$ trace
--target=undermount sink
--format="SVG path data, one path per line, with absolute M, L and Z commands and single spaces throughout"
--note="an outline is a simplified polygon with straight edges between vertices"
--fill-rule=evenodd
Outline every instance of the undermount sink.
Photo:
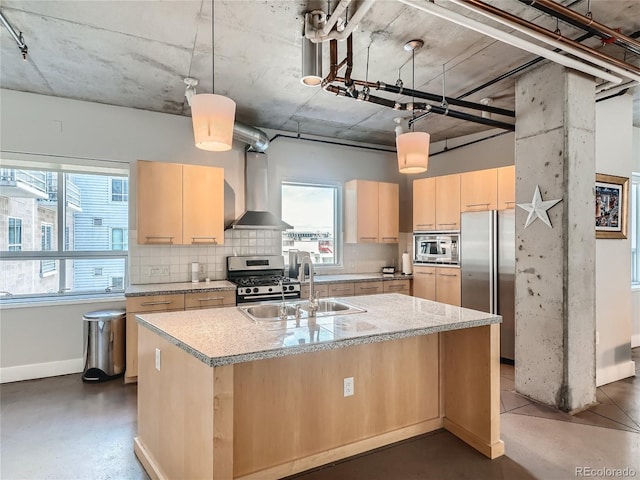
M 251 319 L 257 322 L 272 322 L 286 320 L 280 317 L 280 303 L 267 303 L 262 304 L 243 306 L 237 306 L 239 310 Z M 324 299 L 318 301 L 318 310 L 315 312 L 317 317 L 358 313 L 367 311 L 363 309 L 334 299 Z M 296 305 L 300 305 L 300 318 L 305 319 L 309 318 L 309 301 L 300 301 L 293 303 L 286 303 L 287 320 L 295 320 Z

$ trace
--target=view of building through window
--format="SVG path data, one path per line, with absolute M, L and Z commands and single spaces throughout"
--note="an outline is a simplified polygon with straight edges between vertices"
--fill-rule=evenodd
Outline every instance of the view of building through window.
M 292 249 L 309 252 L 315 264 L 331 265 L 339 262 L 338 247 L 336 239 L 337 225 L 338 188 L 336 186 L 287 183 L 282 183 L 282 219 L 295 228 L 283 232 L 283 241 L 282 252 L 288 262 L 289 253 Z
M 15 296 L 105 292 L 109 289 L 122 289 L 125 283 L 128 243 L 128 178 L 110 175 L 9 168 L 2 168 L 0 173 L 0 263 L 3 273 L 0 279 L 0 290 Z M 60 199 L 59 192 L 65 192 L 64 199 Z M 94 275 L 99 270 L 102 275 Z

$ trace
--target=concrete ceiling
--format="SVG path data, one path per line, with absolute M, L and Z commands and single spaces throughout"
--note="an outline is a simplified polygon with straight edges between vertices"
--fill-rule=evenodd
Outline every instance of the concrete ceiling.
M 9 89 L 187 116 L 191 114 L 184 97 L 184 76 L 199 79 L 198 93 L 212 92 L 212 0 L 82 1 L 62 1 L 0 0 L 0 8 L 16 31 L 22 31 L 30 52 L 25 63 L 5 27 L 0 33 L 0 87 Z M 303 1 L 215 0 L 215 92 L 229 96 L 237 102 L 237 120 L 249 125 L 385 145 L 394 144 L 394 119 L 400 113 L 381 106 L 338 97 L 318 88 L 308 88 L 299 83 L 304 12 L 327 7 L 327 2 Z M 426 44 L 415 56 L 415 89 L 441 94 L 443 64 L 446 71 L 446 96 L 456 97 L 535 57 L 528 53 L 391 0 L 378 0 L 354 32 L 354 67 L 352 77 L 394 84 L 399 77 L 411 88 L 411 55 L 402 49 L 409 39 L 422 38 Z M 640 0 L 591 0 L 594 19 L 628 34 L 640 30 Z M 434 141 L 487 130 L 486 126 L 432 114 L 416 123 L 416 130 L 431 132 Z M 465 98 L 473 102 L 492 97 L 494 105 L 514 109 L 514 76 Z M 556 21 L 515 0 L 489 0 L 497 6 L 555 31 Z M 585 43 L 621 58 L 625 53 L 615 45 L 602 46 L 594 40 Z M 585 33 L 559 23 L 563 35 L 573 38 Z M 562 2 L 585 14 L 587 1 Z M 640 126 L 640 94 L 635 95 L 635 124 Z M 376 95 L 408 102 L 410 98 L 373 91 Z M 329 70 L 328 44 L 324 44 L 324 75 Z M 626 61 L 640 66 L 640 57 L 626 53 Z M 436 1 L 439 5 L 461 12 L 465 11 L 443 0 Z M 339 61 L 347 54 L 343 41 L 339 46 Z M 368 73 L 366 68 L 368 48 L 370 55 Z

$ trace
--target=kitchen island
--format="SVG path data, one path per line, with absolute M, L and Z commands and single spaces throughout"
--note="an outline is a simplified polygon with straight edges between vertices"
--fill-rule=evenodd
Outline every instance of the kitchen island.
M 440 428 L 445 428 L 490 458 L 504 454 L 499 425 L 499 316 L 398 294 L 358 296 L 340 300 L 365 312 L 263 322 L 252 321 L 236 307 L 138 315 L 139 333 L 138 434 L 134 444 L 136 454 L 152 478 L 276 479 Z M 346 396 L 345 379 L 353 379 L 353 394 Z

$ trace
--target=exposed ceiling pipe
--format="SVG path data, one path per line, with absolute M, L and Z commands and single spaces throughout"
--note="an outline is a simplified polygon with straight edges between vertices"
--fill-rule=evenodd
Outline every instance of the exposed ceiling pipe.
M 305 36 L 314 43 L 323 42 L 331 40 L 343 40 L 349 37 L 358 25 L 365 15 L 375 2 L 375 0 L 364 0 L 357 10 L 349 20 L 344 30 L 340 32 L 333 30 L 327 34 L 324 33 L 322 29 L 314 27 L 313 19 L 310 13 L 305 14 Z
M 338 21 L 343 12 L 344 12 L 351 2 L 351 0 L 341 0 L 334 10 L 334 12 L 326 12 L 329 16 L 322 29 L 323 34 L 325 35 L 329 34 Z
M 396 0 L 404 4 L 417 9 L 434 15 L 438 17 L 460 25 L 521 49 L 544 57 L 554 62 L 606 81 L 618 84 L 622 82 L 622 78 L 569 57 L 565 56 L 493 27 L 489 26 L 465 16 L 439 6 L 427 0 Z
M 594 33 L 606 41 L 612 41 L 616 44 L 633 52 L 640 55 L 640 41 L 616 31 L 598 22 L 587 16 L 582 15 L 564 6 L 550 0 L 519 0 L 520 2 L 533 7 L 540 11 L 547 13 L 577 27 Z
M 458 119 L 512 131 L 515 130 L 515 125 L 508 123 L 466 113 L 435 105 L 431 105 L 423 102 L 417 102 L 401 103 L 394 100 L 384 98 L 358 92 L 353 95 L 348 92 L 346 88 L 333 85 L 328 85 L 325 89 L 339 96 L 344 96 L 355 100 L 364 101 L 387 107 L 399 111 L 426 111 Z
M 28 52 L 28 48 L 25 42 L 23 37 L 22 32 L 17 32 L 12 26 L 2 12 L 0 10 L 0 20 L 7 29 L 14 40 L 17 44 L 22 54 L 23 60 L 27 60 L 26 59 Z
M 478 0 L 448 0 L 453 3 L 464 7 L 472 11 L 516 30 L 544 43 L 561 49 L 575 56 L 625 77 L 640 82 L 640 68 L 617 59 L 579 43 L 539 26 Z
M 234 124 L 233 134 L 233 138 L 241 142 L 248 144 L 248 149 L 258 152 L 263 153 L 266 151 L 269 146 L 269 139 L 266 133 L 254 127 L 243 124 L 236 121 Z

